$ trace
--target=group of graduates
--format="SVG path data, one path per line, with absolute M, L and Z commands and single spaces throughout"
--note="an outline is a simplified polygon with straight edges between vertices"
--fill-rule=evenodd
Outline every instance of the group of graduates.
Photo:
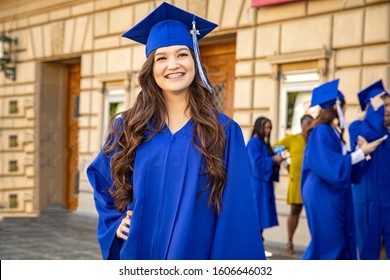
M 287 203 L 293 205 L 288 220 L 288 241 L 286 250 L 293 254 L 292 239 L 303 204 L 305 208 L 311 240 L 301 259 L 380 259 L 390 255 L 390 142 L 389 138 L 390 128 L 390 98 L 380 79 L 357 94 L 362 113 L 362 118 L 351 123 L 348 128 L 349 134 L 350 152 L 343 137 L 347 126 L 344 115 L 346 108 L 344 96 L 338 88 L 339 79 L 322 84 L 312 91 L 311 106 L 320 105 L 318 116 L 307 124 L 304 124 L 305 116 L 301 120 L 303 130 L 301 134 L 286 137 L 275 144 L 285 144 L 291 152 L 291 163 L 296 166 L 290 171 L 290 179 Z M 278 224 L 273 183 L 278 180 L 279 164 L 285 159 L 275 153 L 270 143 L 271 121 L 263 116 L 256 120 L 252 136 L 247 145 L 247 149 L 252 172 L 252 184 L 255 190 L 261 228 L 263 230 Z M 302 196 L 302 205 L 299 200 L 291 197 Z

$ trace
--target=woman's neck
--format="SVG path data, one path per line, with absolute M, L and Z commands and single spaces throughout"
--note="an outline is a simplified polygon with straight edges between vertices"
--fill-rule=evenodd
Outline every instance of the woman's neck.
M 187 94 L 164 94 L 166 103 L 167 111 L 168 116 L 167 117 L 166 122 L 171 132 L 174 133 L 186 124 L 191 117 L 188 109 L 188 105 Z

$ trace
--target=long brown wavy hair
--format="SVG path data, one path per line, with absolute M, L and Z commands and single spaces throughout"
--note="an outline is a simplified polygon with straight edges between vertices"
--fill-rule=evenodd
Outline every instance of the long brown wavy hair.
M 319 113 L 318 115 L 312 122 L 308 129 L 303 132 L 303 136 L 307 144 L 307 141 L 311 132 L 317 125 L 322 124 L 332 125 L 335 119 L 339 120 L 337 112 L 337 108 L 336 110 L 333 106 L 327 109 L 323 109 L 321 108 Z M 341 140 L 345 145 L 345 140 L 343 139 L 344 129 L 339 128 L 338 132 Z M 342 109 L 345 105 L 345 100 L 343 100 L 339 103 Z
M 102 150 L 105 155 L 112 155 L 110 163 L 113 181 L 110 191 L 114 198 L 114 203 L 119 212 L 124 211 L 129 202 L 133 201 L 133 191 L 132 178 L 134 171 L 134 162 L 137 148 L 141 143 L 148 141 L 163 129 L 168 113 L 162 90 L 157 84 L 153 75 L 153 67 L 155 50 L 149 55 L 140 72 L 138 79 L 141 89 L 134 106 L 122 113 L 116 114 L 121 116 L 122 121 L 120 125 L 115 124 L 116 115 L 111 119 L 108 130 L 108 139 Z M 216 214 L 220 213 L 222 197 L 226 179 L 226 172 L 223 157 L 225 150 L 226 137 L 224 128 L 218 120 L 218 112 L 214 104 L 214 94 L 210 93 L 201 80 L 196 67 L 195 77 L 189 88 L 187 112 L 189 110 L 195 126 L 192 138 L 193 143 L 204 159 L 204 169 L 202 173 L 208 176 L 208 182 L 204 189 L 199 192 L 198 197 L 210 188 L 209 206 L 213 207 Z M 145 134 L 147 130 L 152 132 L 150 137 L 146 139 Z M 195 55 L 190 49 L 192 56 L 195 64 Z

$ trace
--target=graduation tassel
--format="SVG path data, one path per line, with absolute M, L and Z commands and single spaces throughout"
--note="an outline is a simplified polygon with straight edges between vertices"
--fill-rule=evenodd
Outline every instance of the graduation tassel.
M 200 60 L 200 54 L 197 37 L 197 34 L 199 34 L 199 32 L 196 28 L 195 15 L 192 22 L 192 30 L 191 30 L 193 45 L 194 52 L 195 54 L 197 67 L 202 81 L 207 87 L 210 93 L 213 93 L 214 91 L 213 89 L 208 82 L 204 72 L 203 71 L 202 66 Z
M 340 124 L 340 128 L 342 129 L 346 129 L 347 127 L 347 123 L 345 119 L 344 115 L 341 109 L 340 102 L 341 101 L 337 100 L 336 104 L 338 116 Z

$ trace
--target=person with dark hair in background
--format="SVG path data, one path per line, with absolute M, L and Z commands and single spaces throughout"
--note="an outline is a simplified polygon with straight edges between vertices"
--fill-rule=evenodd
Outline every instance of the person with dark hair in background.
M 319 105 L 321 109 L 318 115 L 306 133 L 307 143 L 304 153 L 301 182 L 301 191 L 309 228 L 311 240 L 301 259 L 357 259 L 351 184 L 358 169 L 358 163 L 365 159 L 365 155 L 373 152 L 379 144 L 378 142 L 368 143 L 363 137 L 359 136 L 358 149 L 352 153 L 348 152 L 344 141 L 342 137 L 346 124 L 344 117 L 345 105 L 344 97 L 338 89 L 339 80 L 333 80 L 314 89 L 312 95 L 311 106 Z
M 288 241 L 285 248 L 285 251 L 290 254 L 294 254 L 293 238 L 299 222 L 299 218 L 303 207 L 300 188 L 303 155 L 305 144 L 305 140 L 303 134 L 311 124 L 313 116 L 305 114 L 300 121 L 302 132 L 296 134 L 288 135 L 274 144 L 274 146 L 282 146 L 287 149 L 290 155 L 291 164 L 287 168 L 289 175 L 289 180 L 287 196 L 287 204 L 292 205 L 287 220 Z
M 264 242 L 263 230 L 278 225 L 278 221 L 275 202 L 274 181 L 279 181 L 279 176 L 280 164 L 284 159 L 283 157 L 274 153 L 270 141 L 270 137 L 272 129 L 272 123 L 267 117 L 259 117 L 255 122 L 252 134 L 247 146 L 249 161 L 252 173 L 251 177 L 253 190 L 254 188 L 255 201 L 258 209 L 261 232 L 260 233 Z M 269 252 L 265 252 L 267 257 L 271 257 L 273 253 Z
M 133 107 L 120 114 L 119 118 L 112 120 L 108 132 L 108 138 L 101 151 L 88 168 L 87 174 L 94 191 L 95 205 L 99 215 L 97 236 L 104 259 L 265 259 L 263 244 L 259 235 L 260 230 L 250 180 L 250 170 L 241 129 L 237 123 L 218 111 L 214 105 L 214 94 L 200 61 L 198 41 L 218 25 L 164 2 L 144 19 L 122 36 L 146 45 L 146 60 L 138 77 L 141 90 Z
M 361 178 L 359 183 L 352 186 L 356 227 L 356 235 L 359 257 L 361 259 L 368 259 L 373 260 L 383 258 L 390 258 L 390 146 L 390 97 L 384 87 L 381 79 L 359 92 L 358 97 L 362 112 L 366 112 L 365 120 L 357 120 L 351 123 L 349 129 L 351 149 L 354 150 L 358 142 L 358 134 L 370 141 L 374 141 L 383 137 L 387 139 L 370 155 L 370 159 L 361 163 Z

